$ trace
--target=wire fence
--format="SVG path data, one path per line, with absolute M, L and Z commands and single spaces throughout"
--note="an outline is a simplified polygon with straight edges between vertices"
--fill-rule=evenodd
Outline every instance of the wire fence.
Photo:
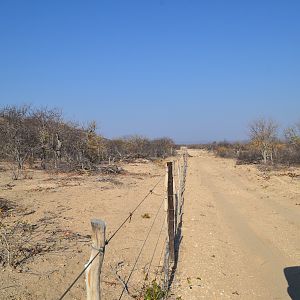
M 115 299 L 121 300 L 125 293 L 129 294 L 129 284 L 138 262 L 146 246 L 148 240 L 151 234 L 155 225 L 158 221 L 158 217 L 164 206 L 159 230 L 156 234 L 155 244 L 151 254 L 146 273 L 143 280 L 143 284 L 140 288 L 142 293 L 146 291 L 151 286 L 150 279 L 150 271 L 159 245 L 159 241 L 163 238 L 163 245 L 161 249 L 152 284 L 155 283 L 158 288 L 159 295 L 155 295 L 156 299 L 167 299 L 170 287 L 174 278 L 178 259 L 179 247 L 181 236 L 181 229 L 183 212 L 184 196 L 187 166 L 187 150 L 183 147 L 180 157 L 176 160 L 172 162 L 172 172 L 167 167 L 165 175 L 161 176 L 155 184 L 114 231 L 109 238 L 105 239 L 103 246 L 97 249 L 97 253 L 93 256 L 64 292 L 58 300 L 63 300 L 83 274 L 88 270 L 99 255 L 104 256 L 106 248 L 111 241 L 126 224 L 147 199 L 151 195 L 162 198 L 152 222 L 142 243 L 138 253 L 131 268 L 126 280 L 122 280 L 123 288 L 118 298 Z M 165 191 L 162 193 L 155 193 L 154 191 L 161 182 L 165 177 Z M 101 299 L 100 290 L 99 295 L 94 298 L 92 297 L 89 299 Z M 174 208 L 170 210 L 170 198 Z M 170 213 L 174 218 L 173 223 L 171 222 Z M 170 257 L 170 253 L 174 252 L 174 257 Z M 172 182 L 172 188 L 170 192 L 170 182 Z M 169 234 L 173 231 L 173 237 Z M 163 257 L 163 264 L 161 264 Z

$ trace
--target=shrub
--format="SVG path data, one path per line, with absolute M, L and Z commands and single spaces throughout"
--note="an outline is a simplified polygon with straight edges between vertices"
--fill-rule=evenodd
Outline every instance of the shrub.
M 147 287 L 144 296 L 144 300 L 160 300 L 164 299 L 165 294 L 161 287 L 158 285 L 156 281 L 152 281 L 151 285 Z
M 170 139 L 164 138 L 152 140 L 139 136 L 131 136 L 126 138 L 110 140 L 106 139 L 97 133 L 97 129 L 96 122 L 92 121 L 86 128 L 79 125 L 73 122 L 67 122 L 63 120 L 61 112 L 56 109 L 34 109 L 28 106 L 7 106 L 0 109 L 0 158 L 14 162 L 14 176 L 17 180 L 21 174 L 24 167 L 24 163 L 27 162 L 32 166 L 39 160 L 41 169 L 76 170 L 80 169 L 95 170 L 99 169 L 97 165 L 107 161 L 111 161 L 130 160 L 138 158 L 156 158 L 165 157 L 171 155 L 175 146 L 174 142 Z

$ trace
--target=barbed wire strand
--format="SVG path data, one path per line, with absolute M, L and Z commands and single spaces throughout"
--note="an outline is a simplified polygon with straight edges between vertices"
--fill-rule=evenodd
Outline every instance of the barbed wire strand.
M 74 285 L 79 279 L 87 269 L 92 263 L 95 259 L 100 253 L 102 251 L 98 251 L 96 255 L 91 259 L 85 267 L 76 278 L 72 283 L 66 290 L 63 294 L 59 299 L 60 300 L 62 300 L 71 289 Z
M 125 285 L 122 290 L 121 294 L 119 298 L 119 300 L 121 300 L 122 297 L 124 293 L 125 289 L 126 285 L 127 286 L 130 279 L 134 271 L 138 261 L 140 257 L 146 243 L 149 237 L 156 220 L 163 203 L 164 203 L 165 200 L 163 199 L 157 211 L 154 219 L 149 229 L 145 239 L 141 247 L 138 255 L 136 259 L 128 277 L 126 281 Z
M 136 207 L 135 207 L 133 211 L 129 213 L 129 215 L 121 224 L 110 237 L 106 242 L 106 244 L 108 244 L 118 232 L 126 223 L 129 219 L 130 221 L 133 215 L 136 211 L 149 196 L 150 194 L 154 194 L 153 192 L 154 190 L 160 182 L 165 175 L 164 174 L 154 186 L 153 188 L 149 190 L 149 191 Z
M 164 215 L 162 225 L 156 242 L 154 249 L 149 265 L 148 270 L 145 277 L 145 281 L 149 279 L 148 278 L 150 271 L 153 260 L 157 249 L 158 245 L 165 222 L 165 217 Z
M 109 243 L 117 233 L 125 224 L 131 218 L 133 214 L 142 204 L 149 196 L 149 195 L 153 193 L 153 191 L 157 186 L 160 182 L 164 176 L 163 174 L 159 180 L 153 187 L 138 204 L 125 220 L 122 223 L 117 229 L 111 236 L 108 240 L 105 241 L 105 246 Z M 99 254 L 101 252 L 99 251 L 88 263 L 75 279 L 70 285 L 59 299 L 60 300 L 62 300 L 71 289 L 74 285 L 84 273 L 87 269 L 92 263 Z M 105 249 L 105 247 L 104 247 L 103 252 Z

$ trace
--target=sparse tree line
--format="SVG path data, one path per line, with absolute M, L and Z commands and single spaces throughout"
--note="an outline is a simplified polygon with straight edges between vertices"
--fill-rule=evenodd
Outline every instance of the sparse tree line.
M 89 170 L 96 170 L 99 164 L 116 162 L 122 160 L 129 160 L 137 158 L 163 158 L 171 154 L 174 147 L 173 141 L 168 138 L 163 138 L 151 140 L 138 136 L 109 140 L 100 135 L 96 131 L 96 123 L 92 122 L 84 127 L 72 122 L 67 122 L 63 119 L 62 114 L 59 110 L 46 108 L 42 109 L 35 109 L 29 106 L 7 106 L 0 109 L 0 159 L 14 162 L 16 178 L 21 173 L 25 163 L 45 169 L 72 170 L 84 169 Z
M 232 143 L 224 141 L 219 143 L 215 142 L 203 145 L 193 145 L 190 147 L 199 148 L 204 148 L 213 151 L 218 156 L 230 158 L 236 158 L 239 164 L 247 163 L 280 164 L 289 165 L 300 164 L 300 123 L 294 125 L 284 130 L 283 135 L 279 138 L 279 126 L 275 121 L 262 118 L 254 121 L 249 125 L 249 142 L 240 143 L 236 142 Z

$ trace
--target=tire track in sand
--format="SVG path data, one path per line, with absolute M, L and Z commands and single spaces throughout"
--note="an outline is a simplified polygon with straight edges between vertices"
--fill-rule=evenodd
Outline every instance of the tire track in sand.
M 257 192 L 249 193 L 245 185 L 235 180 L 235 173 L 231 174 L 220 162 L 204 152 L 200 152 L 200 156 L 189 158 L 183 225 L 183 239 L 179 258 L 178 271 L 174 285 L 174 293 L 184 299 L 231 299 L 239 296 L 243 299 L 290 299 L 287 292 L 287 284 L 283 271 L 285 267 L 296 265 L 295 261 L 286 256 L 287 255 L 271 242 L 276 231 L 267 231 L 262 234 L 257 229 L 253 215 L 253 211 L 248 213 L 248 205 L 259 205 L 261 198 Z M 258 215 L 260 226 L 269 226 L 262 215 Z M 219 178 L 214 177 L 217 173 Z M 232 193 L 233 189 L 237 193 Z M 255 213 L 263 213 L 259 211 Z

